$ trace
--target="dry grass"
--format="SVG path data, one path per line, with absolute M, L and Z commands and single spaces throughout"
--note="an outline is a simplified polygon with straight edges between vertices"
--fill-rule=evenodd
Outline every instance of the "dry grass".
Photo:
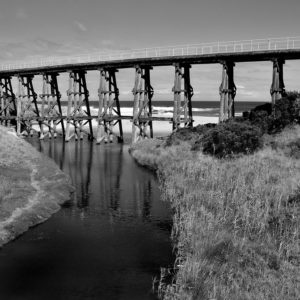
M 220 160 L 198 153 L 191 153 L 186 144 L 168 148 L 160 147 L 148 140 L 146 146 L 142 144 L 136 145 L 132 152 L 133 156 L 144 164 L 155 162 L 161 176 L 162 191 L 166 199 L 170 201 L 175 212 L 172 236 L 176 247 L 177 255 L 175 266 L 177 272 L 173 284 L 160 284 L 160 296 L 167 299 L 300 299 L 300 193 L 299 189 L 300 175 L 300 160 L 288 150 L 291 144 L 299 143 L 300 127 L 291 128 L 272 138 L 266 138 L 265 147 L 257 153 L 229 160 Z
M 8 130 L 4 127 L 0 127 L 0 212 L 0 222 L 8 218 L 16 207 L 21 207 L 27 203 L 27 198 L 30 193 L 34 191 L 30 184 L 30 174 L 32 170 L 28 160 L 33 154 L 32 148 L 25 142 L 8 133 Z
M 25 141 L 9 133 L 6 127 L 0 127 L 0 246 L 6 243 L 25 231 L 30 227 L 44 221 L 48 218 L 55 212 L 59 210 L 61 204 L 70 198 L 70 193 L 73 189 L 70 183 L 70 178 L 60 171 L 53 161 L 45 157 Z

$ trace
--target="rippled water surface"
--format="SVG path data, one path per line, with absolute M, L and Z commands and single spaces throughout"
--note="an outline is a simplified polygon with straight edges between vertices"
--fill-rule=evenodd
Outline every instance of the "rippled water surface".
M 168 203 L 161 201 L 157 181 L 152 173 L 138 166 L 128 153 L 128 146 L 113 144 L 99 146 L 86 141 L 63 143 L 61 139 L 41 142 L 34 138 L 30 141 L 37 149 L 55 160 L 60 167 L 71 176 L 76 191 L 69 202 L 65 204 L 64 208 L 46 222 L 30 230 L 15 241 L 5 246 L 0 252 L 0 299 L 20 299 L 24 300 L 47 299 L 157 299 L 151 291 L 154 276 L 159 276 L 160 268 L 172 265 L 173 259 L 170 237 L 171 215 Z

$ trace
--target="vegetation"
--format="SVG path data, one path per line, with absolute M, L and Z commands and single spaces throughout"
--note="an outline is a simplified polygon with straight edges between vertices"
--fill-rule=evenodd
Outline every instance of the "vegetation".
M 255 124 L 254 119 L 262 115 L 261 109 L 255 110 L 243 118 L 210 128 L 202 127 L 197 137 L 195 128 L 189 139 L 183 134 L 178 135 L 174 134 L 166 141 L 148 140 L 132 146 L 132 155 L 140 164 L 157 169 L 161 183 L 161 189 L 165 198 L 171 202 L 174 212 L 174 219 L 172 237 L 176 247 L 177 257 L 173 270 L 163 270 L 159 288 L 159 296 L 165 299 L 300 299 L 300 171 L 300 129 L 297 111 L 290 108 L 297 103 L 296 98 L 274 115 L 271 111 L 266 114 L 268 122 L 263 119 Z M 170 272 L 175 274 L 172 282 L 168 283 L 164 279 Z M 237 150 L 229 153 L 230 146 Z M 171 146 L 170 139 L 177 145 Z M 211 151 L 213 143 L 217 146 Z M 223 138 L 215 139 L 216 135 Z M 245 137 L 245 142 L 239 142 Z M 255 111 L 256 117 L 252 119 Z M 265 126 L 269 121 L 271 125 Z M 290 112 L 286 117 L 285 112 Z
M 203 153 L 211 154 L 217 157 L 224 157 L 231 156 L 238 153 L 242 153 L 247 154 L 252 153 L 263 144 L 261 138 L 262 134 L 260 128 L 250 124 L 233 121 L 229 122 L 223 123 L 209 130 L 199 139 L 197 141 L 192 149 L 197 150 L 201 145 Z
M 15 136 L 12 131 L 0 126 L 0 246 L 1 246 L 25 231 L 30 227 L 45 220 L 61 207 L 58 205 L 69 199 L 72 188 L 69 182 L 69 178 L 63 173 L 58 168 L 51 160 L 44 157 L 29 144 L 23 140 Z

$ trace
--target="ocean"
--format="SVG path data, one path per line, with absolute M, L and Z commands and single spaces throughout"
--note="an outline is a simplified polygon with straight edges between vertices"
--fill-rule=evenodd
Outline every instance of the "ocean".
M 219 111 L 220 101 L 192 101 L 193 111 L 193 116 L 199 116 L 216 117 L 219 115 Z M 173 101 L 152 101 L 153 113 L 156 114 L 169 114 L 173 112 Z M 255 107 L 264 103 L 259 101 L 235 101 L 235 111 L 237 115 L 243 114 L 241 112 L 248 111 Z M 120 100 L 120 104 L 121 108 L 126 108 L 126 111 L 130 111 L 133 106 L 133 101 L 124 100 Z M 95 109 L 98 107 L 98 101 L 90 100 L 89 102 L 91 107 Z

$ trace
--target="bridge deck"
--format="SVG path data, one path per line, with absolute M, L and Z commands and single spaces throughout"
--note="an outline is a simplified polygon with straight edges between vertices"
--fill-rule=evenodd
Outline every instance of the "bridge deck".
M 101 61 L 77 63 L 48 66 L 23 68 L 19 69 L 5 70 L 0 70 L 0 75 L 1 77 L 26 74 L 27 75 L 32 75 L 44 73 L 51 73 L 55 72 L 60 73 L 72 70 L 96 70 L 102 68 L 113 68 L 117 69 L 130 68 L 137 65 L 144 66 L 167 66 L 175 63 L 190 64 L 209 64 L 218 63 L 222 61 L 230 61 L 238 63 L 240 62 L 263 61 L 269 61 L 278 58 L 286 60 L 300 59 L 300 49 L 291 49 L 287 50 L 278 50 L 256 51 L 243 52 L 221 53 L 216 53 L 192 55 L 183 55 L 159 57 L 137 58 L 119 60 Z

